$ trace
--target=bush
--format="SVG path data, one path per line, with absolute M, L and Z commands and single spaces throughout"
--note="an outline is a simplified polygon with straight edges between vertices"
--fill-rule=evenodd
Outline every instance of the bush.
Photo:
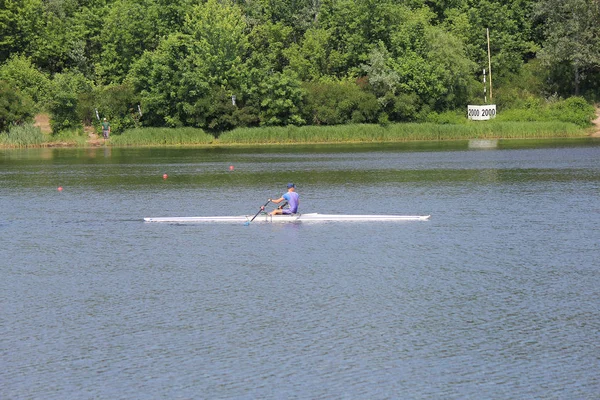
M 283 73 L 274 73 L 264 79 L 258 86 L 258 94 L 259 110 L 260 125 L 265 126 L 298 125 L 303 125 L 305 122 L 300 113 L 304 103 L 305 93 L 300 81 L 290 70 Z
M 80 117 L 79 102 L 79 98 L 80 94 L 92 91 L 92 84 L 80 73 L 76 73 L 68 72 L 55 75 L 52 84 L 53 88 L 49 105 L 49 110 L 52 116 L 50 123 L 54 134 L 62 130 L 77 129 L 82 127 L 82 121 Z
M 37 110 L 44 108 L 47 100 L 51 82 L 47 75 L 37 69 L 31 61 L 31 60 L 23 56 L 13 56 L 0 66 L 0 80 L 4 80 L 31 98 L 35 104 Z
M 128 129 L 140 127 L 140 121 L 141 117 L 137 107 L 139 102 L 134 92 L 133 86 L 129 84 L 124 84 L 120 85 L 111 85 L 95 88 L 93 99 L 85 99 L 87 106 L 80 108 L 79 113 L 80 118 L 92 115 L 91 119 L 97 131 L 101 131 L 101 120 L 106 117 L 109 121 L 111 125 L 111 134 L 119 134 Z M 80 104 L 84 104 L 83 94 L 80 98 Z M 99 121 L 97 118 L 95 112 L 96 107 L 98 110 Z
M 590 125 L 591 121 L 595 115 L 595 108 L 582 97 L 571 97 L 567 99 L 550 105 L 549 109 L 549 113 L 552 118 L 564 122 L 570 122 L 582 127 L 586 127 Z
M 11 125 L 24 123 L 29 121 L 34 117 L 35 107 L 33 101 L 29 96 L 7 82 L 0 80 L 0 132 L 7 130 Z
M 533 104 L 542 104 L 543 99 L 535 94 L 543 93 L 545 84 L 548 80 L 549 74 L 548 69 L 536 59 L 534 59 L 525 64 L 517 72 L 507 74 L 507 76 L 495 81 L 496 86 L 493 91 L 494 96 L 493 101 L 500 109 L 530 108 Z
M 306 100 L 305 117 L 309 124 L 318 125 L 335 125 L 351 123 L 371 123 L 377 121 L 380 111 L 380 107 L 375 95 L 364 91 L 358 86 L 351 82 L 331 82 L 323 83 L 320 82 L 316 83 L 305 83 L 304 87 L 307 93 Z
M 559 100 L 548 102 L 544 102 L 533 100 L 525 104 L 526 108 L 522 108 L 503 110 L 498 113 L 497 120 L 504 121 L 532 122 L 536 121 L 540 122 L 545 121 L 556 121 L 572 123 L 581 127 L 585 127 L 589 126 L 591 121 L 594 117 L 595 113 L 594 107 L 581 97 L 572 97 L 565 100 Z
M 425 123 L 426 122 L 437 124 L 465 124 L 468 120 L 464 111 L 454 110 L 456 111 L 448 111 L 440 113 L 434 112 L 429 113 L 425 119 Z
M 204 96 L 200 97 L 189 110 L 187 124 L 209 130 L 216 133 L 231 129 L 240 123 L 237 118 L 239 116 L 244 116 L 245 111 L 240 113 L 236 106 L 232 104 L 231 96 L 224 88 L 217 86 L 213 86 L 209 92 Z M 258 122 L 258 115 L 256 119 Z
M 386 105 L 385 108 L 389 115 L 391 120 L 395 122 L 412 122 L 419 119 L 419 115 L 423 113 L 423 106 L 419 97 L 416 93 L 412 92 L 407 93 L 400 93 L 396 95 L 389 93 L 382 99 Z

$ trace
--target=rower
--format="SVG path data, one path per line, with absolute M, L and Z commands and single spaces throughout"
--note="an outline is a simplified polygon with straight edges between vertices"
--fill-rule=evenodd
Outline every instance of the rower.
M 269 199 L 269 201 L 278 204 L 286 200 L 290 208 L 285 209 L 281 208 L 274 209 L 269 215 L 274 215 L 283 214 L 287 215 L 292 214 L 296 214 L 298 209 L 299 203 L 299 194 L 295 192 L 295 188 L 296 188 L 294 183 L 287 183 L 287 192 L 280 197 L 280 198 L 275 200 Z

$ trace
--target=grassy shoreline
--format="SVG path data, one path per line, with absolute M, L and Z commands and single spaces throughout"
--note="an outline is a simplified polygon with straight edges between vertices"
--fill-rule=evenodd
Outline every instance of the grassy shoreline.
M 572 123 L 555 121 L 533 122 L 493 121 L 471 121 L 461 124 L 409 123 L 382 125 L 303 126 L 247 128 L 238 128 L 215 137 L 198 128 L 139 128 L 126 131 L 121 135 L 112 135 L 109 141 L 98 140 L 90 141 L 80 132 L 63 133 L 51 136 L 39 133 L 30 128 L 32 140 L 28 140 L 27 135 L 22 132 L 13 142 L 9 134 L 0 138 L 0 148 L 47 147 L 91 147 L 102 145 L 121 147 L 218 146 L 269 145 L 360 143 L 386 143 L 420 141 L 441 141 L 483 139 L 536 139 L 581 138 L 590 137 L 590 128 L 584 128 Z

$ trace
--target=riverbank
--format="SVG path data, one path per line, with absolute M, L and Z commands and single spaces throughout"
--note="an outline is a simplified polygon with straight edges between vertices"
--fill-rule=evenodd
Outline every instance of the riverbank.
M 546 139 L 600 137 L 600 107 L 591 127 L 583 128 L 573 123 L 556 121 L 469 121 L 459 124 L 409 123 L 391 124 L 387 125 L 363 124 L 332 126 L 323 126 L 239 128 L 222 134 L 216 137 L 199 128 L 141 128 L 129 130 L 120 135 L 111 135 L 110 139 L 105 140 L 89 126 L 81 132 L 62 132 L 58 135 L 50 135 L 46 117 L 37 117 L 35 126 L 43 133 L 30 142 L 22 138 L 12 143 L 8 139 L 0 142 L 1 148 L 22 147 L 95 147 L 102 146 L 123 147 L 174 146 L 218 146 L 263 145 L 324 144 L 357 143 L 386 143 L 420 141 L 441 141 L 483 139 Z
M 593 137 L 599 137 L 600 139 L 600 107 L 596 106 L 596 118 L 592 121 L 593 127 L 590 131 L 590 136 Z
M 263 145 L 326 144 L 353 143 L 384 143 L 422 141 L 438 141 L 484 139 L 545 139 L 585 137 L 590 135 L 590 131 L 574 124 L 562 122 L 543 122 L 480 121 L 463 124 L 444 124 L 422 123 L 391 124 L 386 126 L 361 124 L 360 125 L 324 126 L 241 128 L 221 134 L 216 138 L 199 129 L 186 128 L 182 129 L 148 128 L 127 131 L 120 135 L 113 135 L 107 142 L 91 133 L 86 145 L 93 146 L 105 145 L 116 146 L 218 146 Z

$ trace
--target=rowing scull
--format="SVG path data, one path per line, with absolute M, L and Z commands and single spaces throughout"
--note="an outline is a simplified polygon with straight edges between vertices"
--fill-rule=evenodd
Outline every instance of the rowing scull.
M 339 221 L 357 222 L 364 221 L 425 221 L 429 219 L 431 215 L 421 216 L 397 215 L 350 215 L 328 214 L 311 213 L 287 215 L 270 215 L 266 213 L 262 213 L 255 218 L 253 222 L 279 223 L 294 222 L 316 222 Z M 244 215 L 240 216 L 218 216 L 196 217 L 170 217 L 144 218 L 144 222 L 188 223 L 207 223 L 220 222 L 243 223 L 251 220 L 253 216 Z

